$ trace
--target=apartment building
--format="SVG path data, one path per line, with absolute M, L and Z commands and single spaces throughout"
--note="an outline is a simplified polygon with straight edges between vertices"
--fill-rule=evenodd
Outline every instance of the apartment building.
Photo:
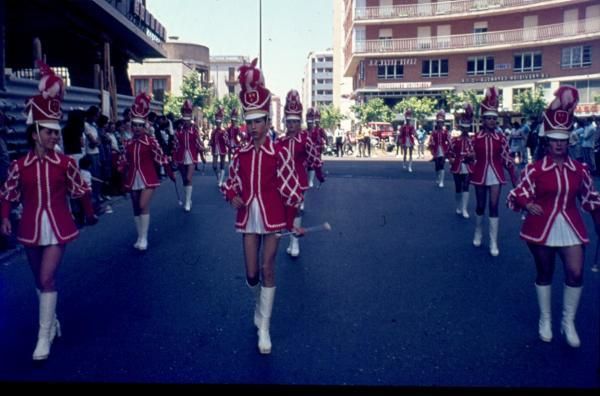
M 574 84 L 580 91 L 580 112 L 598 110 L 598 106 L 593 107 L 594 97 L 600 95 L 600 2 L 593 0 L 467 0 L 445 1 L 417 0 L 343 0 L 344 67 L 343 76 L 352 78 L 352 91 L 358 102 L 375 97 L 383 98 L 390 105 L 410 96 L 428 96 L 440 98 L 443 91 L 484 90 L 486 86 L 496 85 L 501 93 L 503 110 L 512 110 L 514 97 L 524 90 L 540 87 L 548 99 L 561 84 Z
M 333 50 L 319 52 L 313 52 L 309 53 L 305 67 L 305 71 L 303 79 L 302 98 L 302 102 L 305 108 L 312 107 L 322 107 L 333 103 Z
M 244 64 L 251 62 L 248 56 L 229 55 L 224 55 L 222 56 L 210 56 L 210 80 L 216 96 L 221 99 L 231 93 L 235 94 L 239 94 L 240 88 L 237 82 L 238 68 Z

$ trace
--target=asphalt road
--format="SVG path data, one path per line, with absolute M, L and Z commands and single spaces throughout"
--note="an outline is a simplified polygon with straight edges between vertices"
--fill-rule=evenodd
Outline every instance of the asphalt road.
M 335 385 L 386 387 L 598 388 L 600 293 L 598 285 L 600 274 L 589 271 L 597 243 L 589 215 L 585 218 L 593 240 L 586 253 L 583 296 L 576 322 L 583 346 L 571 349 L 559 335 L 563 273 L 558 265 L 553 288 L 553 343 L 543 343 L 537 339 L 538 312 L 534 286 L 535 270 L 526 245 L 519 239 L 520 215 L 500 207 L 499 258 L 488 255 L 487 236 L 481 249 L 471 246 L 474 221 L 455 216 L 453 183 L 447 174 L 444 190 L 435 186 L 432 162 L 415 162 L 413 174 L 403 170 L 399 161 L 387 158 L 327 161 L 328 181 L 320 188 L 307 192 L 305 226 L 329 221 L 334 230 L 306 236 L 301 242 L 301 256 L 294 261 L 285 254 L 286 241 L 282 241 L 277 258 L 277 289 L 271 325 L 272 355 L 259 355 L 252 321 L 253 303 L 245 282 L 240 235 L 233 230 L 234 212 L 218 192 L 212 170 L 195 174 L 193 210 L 188 215 L 178 208 L 174 187 L 168 179 L 157 191 L 152 204 L 148 252 L 140 253 L 131 248 L 136 238 L 129 201 L 113 200 L 114 213 L 103 215 L 98 225 L 83 229 L 80 238 L 69 246 L 58 276 L 59 294 L 58 312 L 64 336 L 54 343 L 49 361 L 40 366 L 30 362 L 37 334 L 37 301 L 32 279 L 23 254 L 17 254 L 0 266 L 0 381 L 112 383 Z M 473 214 L 474 192 L 469 207 Z

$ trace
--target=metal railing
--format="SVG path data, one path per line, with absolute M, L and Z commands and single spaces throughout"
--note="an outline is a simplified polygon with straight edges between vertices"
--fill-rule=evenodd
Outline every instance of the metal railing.
M 528 6 L 549 2 L 546 0 L 460 0 L 421 4 L 412 4 L 388 6 L 362 7 L 355 9 L 355 20 L 371 20 L 401 18 L 425 18 L 438 16 L 497 10 L 513 7 L 519 7 Z
M 443 51 L 512 45 L 527 46 L 543 41 L 572 38 L 600 33 L 600 16 L 577 21 L 519 29 L 490 32 L 419 38 L 368 40 L 356 41 L 354 46 L 353 53 L 395 53 Z

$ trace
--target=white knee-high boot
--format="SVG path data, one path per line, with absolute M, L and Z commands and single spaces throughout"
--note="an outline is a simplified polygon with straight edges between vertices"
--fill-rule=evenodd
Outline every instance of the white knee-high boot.
M 462 193 L 455 193 L 456 209 L 455 211 L 457 215 L 461 215 L 462 213 Z
M 412 159 L 410 159 L 408 167 L 408 171 L 410 174 L 413 170 L 412 169 L 412 163 L 413 163 Z
M 467 208 L 468 208 L 469 194 L 468 190 L 467 192 L 462 192 L 462 214 L 463 218 L 467 219 L 470 218 Z
M 580 347 L 581 343 L 576 330 L 574 322 L 582 291 L 582 287 L 572 287 L 565 285 L 563 297 L 563 309 L 561 325 L 561 333 L 565 335 L 567 343 L 574 348 Z
M 292 235 L 290 235 L 290 243 L 286 252 L 292 256 L 293 257 L 298 257 L 300 253 L 299 246 L 299 242 L 298 238 Z M 295 217 L 293 223 L 294 227 L 298 228 L 301 227 L 302 219 L 301 217 Z
M 445 173 L 444 169 L 443 169 L 439 171 L 440 173 L 440 178 L 439 185 L 437 185 L 441 188 L 445 187 L 444 186 L 444 173 Z
M 60 335 L 58 328 L 51 329 L 56 326 L 55 312 L 57 301 L 57 292 L 49 292 L 45 293 L 40 293 L 39 302 L 39 327 L 37 343 L 32 356 L 33 360 L 44 360 L 48 358 L 53 340 L 55 335 Z
M 54 318 L 54 322 L 51 328 L 51 339 L 54 339 L 57 335 L 57 337 L 61 337 L 62 333 L 61 331 L 60 322 L 58 321 L 56 313 L 55 312 Z M 38 299 L 38 304 L 39 304 L 41 292 L 40 290 L 36 288 L 36 291 Z
M 474 235 L 473 244 L 476 248 L 477 247 L 481 246 L 482 238 L 482 231 L 483 217 L 485 216 L 481 215 L 482 216 L 475 214 L 476 224 L 475 231 Z
M 260 311 L 260 325 L 258 329 L 258 349 L 261 354 L 270 354 L 272 347 L 269 330 L 274 298 L 276 287 L 261 287 L 259 313 Z
M 137 235 L 137 239 L 134 245 L 133 244 L 134 248 L 138 249 L 139 247 L 141 237 L 141 233 L 140 226 L 141 228 L 140 216 L 134 216 L 134 222 L 136 227 Z
M 497 217 L 494 218 L 490 217 L 489 220 L 489 225 L 490 247 L 490 254 L 495 257 L 499 255 L 499 251 L 497 241 L 498 232 L 499 224 L 499 218 Z
M 150 218 L 150 214 L 143 214 L 141 215 L 140 216 L 140 241 L 138 247 L 139 250 L 146 250 L 148 245 L 147 237 L 149 228 Z
M 553 336 L 552 332 L 551 319 L 551 285 L 539 285 L 535 284 L 537 297 L 540 313 L 539 321 L 538 326 L 538 331 L 540 339 L 545 342 L 550 342 Z
M 192 201 L 191 200 L 193 187 L 191 185 L 189 186 L 185 186 L 185 202 L 184 209 L 187 213 L 188 212 L 191 210 Z
M 313 187 L 314 186 L 314 182 L 315 172 L 314 170 L 309 170 L 308 174 L 309 178 L 309 187 Z

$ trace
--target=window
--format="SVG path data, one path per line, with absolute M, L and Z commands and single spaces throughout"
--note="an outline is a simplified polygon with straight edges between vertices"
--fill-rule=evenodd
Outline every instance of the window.
M 586 45 L 584 46 L 580 46 L 564 48 L 562 49 L 561 60 L 561 68 L 577 68 L 582 67 L 591 66 L 591 45 Z
M 158 79 L 153 79 L 152 82 L 152 89 L 153 99 L 159 101 L 164 101 L 165 97 L 166 83 L 166 79 L 164 78 L 160 78 Z
M 523 72 L 540 71 L 542 68 L 542 56 L 541 52 L 527 52 L 527 53 L 514 54 L 514 63 L 513 68 L 515 72 Z
M 143 78 L 135 78 L 134 81 L 134 94 L 137 95 L 141 92 L 144 92 L 149 93 L 149 79 Z
M 487 22 L 478 22 L 474 24 L 474 41 L 475 45 L 485 45 L 487 42 L 487 35 L 488 27 Z
M 422 65 L 422 77 L 439 77 L 448 76 L 448 59 L 432 59 L 430 60 L 423 60 Z
M 494 73 L 494 57 L 490 56 L 483 56 L 481 57 L 472 57 L 468 58 L 467 65 L 467 75 L 486 75 Z
M 403 65 L 382 65 L 378 67 L 378 79 L 382 80 L 395 79 L 399 79 L 403 78 Z

